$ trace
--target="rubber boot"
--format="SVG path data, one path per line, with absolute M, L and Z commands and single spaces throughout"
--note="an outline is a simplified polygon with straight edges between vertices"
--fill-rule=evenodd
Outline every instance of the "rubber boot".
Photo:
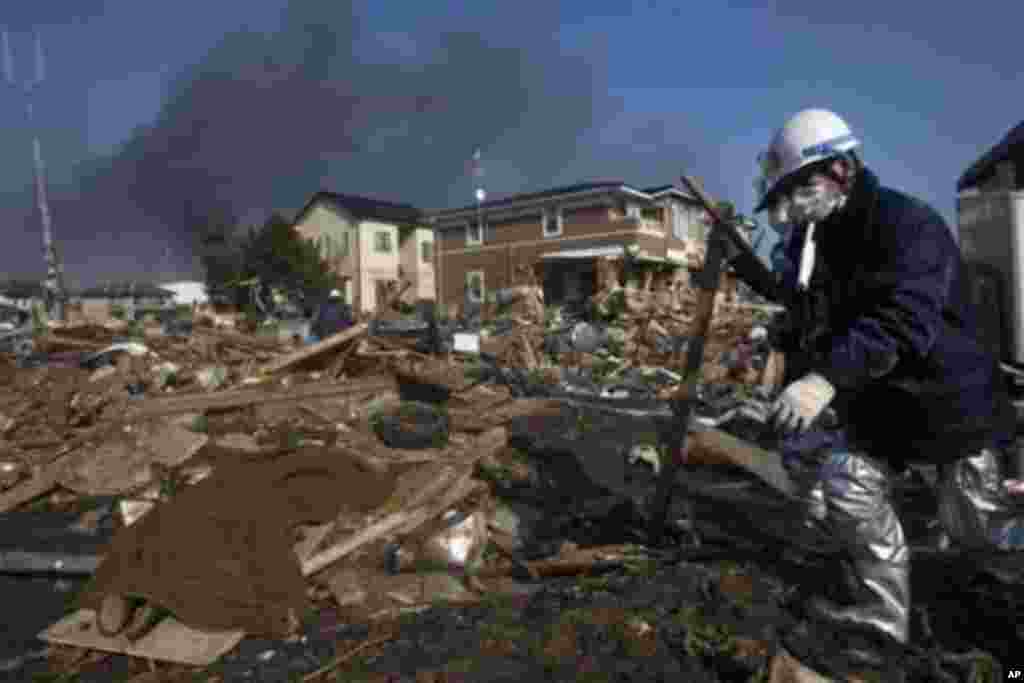
M 907 644 L 909 636 L 910 574 L 909 565 L 865 560 L 852 562 L 853 570 L 852 582 L 857 590 L 853 593 L 856 601 L 853 605 L 843 606 L 821 598 L 813 599 L 809 606 L 811 613 L 815 616 L 832 622 L 870 626 L 888 635 L 901 644 Z
M 811 600 L 807 606 L 811 616 L 831 622 L 861 626 L 886 634 L 900 644 L 907 644 L 909 633 L 910 593 L 910 555 L 901 524 L 891 502 L 890 474 L 885 464 L 858 453 L 838 451 L 830 454 L 822 468 L 822 480 L 827 512 L 826 526 L 848 547 L 847 584 L 851 586 L 852 605 L 843 605 L 821 598 Z M 847 654 L 869 665 L 880 665 L 880 653 L 854 648 Z
M 965 549 L 1013 551 L 1024 550 L 1024 511 L 1005 490 L 1003 483 L 1003 469 L 999 454 L 990 449 L 985 449 L 974 455 L 962 458 L 943 468 L 939 490 L 939 519 L 954 542 Z

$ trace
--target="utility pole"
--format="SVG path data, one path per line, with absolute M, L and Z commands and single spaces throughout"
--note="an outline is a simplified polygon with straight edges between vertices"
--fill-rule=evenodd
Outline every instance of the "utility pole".
M 484 169 L 481 160 L 481 152 L 478 147 L 473 154 L 473 174 L 475 189 L 474 194 L 476 201 L 476 212 L 477 228 L 479 231 L 479 239 L 481 243 L 484 241 L 483 203 L 486 199 L 486 192 L 483 186 Z M 481 282 L 481 297 L 486 298 L 484 288 L 486 284 Z M 484 300 L 479 303 L 483 304 Z
M 3 29 L 2 42 L 5 80 L 10 88 L 21 90 L 25 102 L 27 122 L 32 134 L 32 144 L 36 203 L 42 226 L 44 256 L 47 272 L 43 290 L 45 304 L 50 318 L 61 321 L 65 321 L 65 305 L 67 301 L 63 278 L 63 273 L 54 242 L 52 219 L 48 203 L 46 178 L 40 138 L 35 123 L 33 100 L 34 91 L 43 83 L 45 76 L 45 66 L 40 36 L 36 32 L 34 41 L 35 51 L 35 78 L 16 84 L 8 32 Z

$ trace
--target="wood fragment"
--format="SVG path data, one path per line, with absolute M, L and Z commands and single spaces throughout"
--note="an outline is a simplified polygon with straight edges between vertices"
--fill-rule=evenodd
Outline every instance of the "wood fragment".
M 625 555 L 622 546 L 599 546 L 594 548 L 577 549 L 566 555 L 541 560 L 523 561 L 512 559 L 501 562 L 478 573 L 481 578 L 493 578 L 506 575 L 518 568 L 523 568 L 533 576 L 544 578 L 572 576 L 615 569 L 625 566 L 632 558 Z M 501 545 L 495 544 L 501 550 Z
M 250 406 L 278 402 L 299 401 L 362 393 L 371 394 L 397 390 L 397 384 L 391 379 L 378 378 L 355 382 L 333 383 L 321 383 L 298 386 L 285 391 L 270 391 L 260 388 L 234 390 L 211 394 L 198 394 L 183 396 L 172 396 L 146 400 L 132 407 L 131 414 L 136 417 L 147 417 L 169 415 L 180 413 L 198 413 L 238 409 Z
M 307 347 L 301 349 L 264 365 L 260 372 L 267 374 L 275 373 L 292 368 L 304 362 L 318 357 L 340 348 L 345 344 L 366 334 L 368 329 L 368 323 L 360 323 L 350 328 Z
M 444 470 L 443 482 L 448 482 L 454 478 L 454 482 L 438 497 L 436 493 L 440 486 L 431 486 L 431 491 L 414 497 L 404 509 L 387 515 L 336 544 L 302 562 L 301 571 L 306 577 L 323 569 L 363 546 L 391 535 L 407 535 L 415 531 L 428 522 L 482 489 L 487 485 L 472 478 L 477 460 L 492 454 L 504 446 L 507 441 L 506 429 L 498 428 L 486 433 L 473 442 L 459 462 L 461 467 L 457 470 L 453 468 Z
M 363 650 L 383 643 L 394 638 L 394 634 L 390 633 L 370 640 L 365 641 L 351 650 L 337 657 L 327 664 L 308 674 L 302 679 L 304 683 L 310 683 L 323 675 L 331 672 Z
M 519 337 L 523 348 L 523 355 L 527 370 L 535 370 L 539 365 L 535 352 L 528 335 L 524 333 L 520 333 Z
M 64 337 L 51 333 L 41 338 L 40 342 L 48 348 L 53 347 L 74 349 L 93 352 L 99 351 L 109 346 L 110 343 L 83 340 L 72 338 Z
M 733 436 L 721 430 L 708 428 L 702 428 L 690 431 L 686 451 L 686 464 L 713 465 L 730 465 L 742 468 L 752 473 L 774 489 L 787 496 L 794 495 L 795 485 L 782 463 L 780 454 L 774 451 L 768 451 L 746 441 Z
M 0 495 L 0 513 L 6 512 L 45 495 L 57 487 L 63 471 L 63 466 L 51 465 L 38 472 L 31 478 L 20 483 L 10 490 Z

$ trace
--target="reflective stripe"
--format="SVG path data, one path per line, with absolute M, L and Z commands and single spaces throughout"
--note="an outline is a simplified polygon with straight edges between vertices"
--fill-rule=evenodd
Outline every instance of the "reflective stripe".
M 837 148 L 838 146 L 857 142 L 856 138 L 851 134 L 847 134 L 815 145 L 809 146 L 804 148 L 801 153 L 804 158 L 819 156 L 826 156 L 840 152 Z

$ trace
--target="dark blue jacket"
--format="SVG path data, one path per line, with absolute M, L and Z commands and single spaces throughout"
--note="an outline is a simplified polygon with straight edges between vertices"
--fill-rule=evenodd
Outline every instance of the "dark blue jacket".
M 350 327 L 353 323 L 351 307 L 339 300 L 329 299 L 320 306 L 315 315 L 310 331 L 317 337 L 322 340 Z
M 817 256 L 808 297 L 789 306 L 797 321 L 796 332 L 784 340 L 789 381 L 810 370 L 825 376 L 838 390 L 834 406 L 852 442 L 895 460 L 949 461 L 982 447 L 1004 445 L 1013 435 L 1013 414 L 996 360 L 980 343 L 962 256 L 946 223 L 930 206 L 879 184 L 876 175 L 865 169 L 861 174 L 846 205 L 815 229 Z M 802 228 L 787 245 L 783 289 L 794 287 L 803 239 Z

